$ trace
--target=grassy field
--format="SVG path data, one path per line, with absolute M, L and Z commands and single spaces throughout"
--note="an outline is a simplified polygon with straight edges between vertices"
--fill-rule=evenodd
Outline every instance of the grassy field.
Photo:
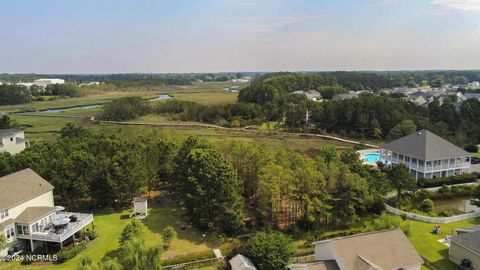
M 412 223 L 413 227 L 409 236 L 409 238 L 412 243 L 421 256 L 433 263 L 440 269 L 445 270 L 456 270 L 460 268 L 448 260 L 448 247 L 437 241 L 442 238 L 445 238 L 446 234 L 452 234 L 454 228 L 471 226 L 480 224 L 480 219 L 474 219 L 453 223 L 440 225 L 441 227 L 442 234 L 438 235 L 431 232 L 435 224 L 412 221 L 407 221 Z
M 209 93 L 185 93 L 173 94 L 173 98 L 177 100 L 197 102 L 197 103 L 210 105 L 223 104 L 229 104 L 237 102 L 238 93 L 227 92 Z
M 110 101 L 117 98 L 128 96 L 140 96 L 144 98 L 151 98 L 156 96 L 157 92 L 148 91 L 146 92 L 109 92 L 101 94 L 90 95 L 82 97 L 74 98 L 62 98 L 54 100 L 44 101 L 38 101 L 30 103 L 23 104 L 9 105 L 4 105 L 0 106 L 0 111 L 33 111 L 50 109 L 55 108 L 60 108 L 77 106 L 93 104 L 102 104 Z
M 192 252 L 200 252 L 220 246 L 220 240 L 212 234 L 204 238 L 201 232 L 189 226 L 183 231 L 179 230 L 180 225 L 184 224 L 188 225 L 183 209 L 173 204 L 160 205 L 150 205 L 149 217 L 143 221 L 146 226 L 146 233 L 147 245 L 162 247 L 161 232 L 166 226 L 173 226 L 177 231 L 178 235 L 177 239 L 173 240 L 169 249 L 163 252 L 162 257 L 164 259 L 185 255 Z M 74 269 L 82 257 L 90 257 L 96 262 L 106 255 L 111 254 L 119 247 L 118 240 L 121 232 L 130 219 L 128 217 L 131 210 L 124 210 L 119 212 L 109 211 L 100 211 L 94 213 L 94 224 L 99 236 L 87 248 L 74 258 L 62 264 L 49 264 L 24 266 L 17 263 L 10 265 L 13 267 L 7 269 L 37 270 L 58 269 Z M 3 265 L 0 262 L 0 270 Z

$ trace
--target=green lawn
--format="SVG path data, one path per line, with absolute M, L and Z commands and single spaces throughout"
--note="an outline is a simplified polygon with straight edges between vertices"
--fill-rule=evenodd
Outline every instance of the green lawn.
M 178 235 L 177 239 L 173 240 L 169 249 L 162 254 L 162 258 L 166 259 L 178 256 L 182 256 L 192 252 L 200 252 L 220 246 L 220 240 L 215 235 L 207 233 L 207 238 L 202 237 L 202 233 L 190 226 L 184 231 L 179 230 L 180 225 L 184 224 L 188 225 L 184 210 L 172 204 L 166 205 L 150 205 L 151 208 L 148 217 L 143 221 L 147 229 L 146 234 L 147 244 L 154 246 L 162 246 L 161 231 L 167 226 L 173 226 L 177 231 Z M 118 241 L 120 234 L 124 227 L 130 220 L 128 217 L 130 210 L 126 210 L 117 212 L 107 210 L 94 212 L 94 224 L 99 236 L 87 248 L 74 258 L 62 264 L 50 264 L 23 266 L 17 263 L 11 265 L 11 269 L 32 270 L 63 269 L 74 269 L 82 257 L 88 256 L 97 261 L 106 255 L 110 254 L 118 248 Z M 0 269 L 4 265 L 0 263 Z
M 420 254 L 422 256 L 436 265 L 439 269 L 446 270 L 454 270 L 461 269 L 448 260 L 448 247 L 438 242 L 439 239 L 444 238 L 448 234 L 452 234 L 454 228 L 470 226 L 480 224 L 480 219 L 469 220 L 447 224 L 440 224 L 442 233 L 441 235 L 432 234 L 431 231 L 435 224 L 419 222 L 417 221 L 406 221 L 411 222 L 413 227 L 409 236 L 410 240 Z
M 74 122 L 79 123 L 82 119 L 72 118 L 67 118 L 48 116 L 37 116 L 15 115 L 10 115 L 21 125 L 21 129 L 25 130 L 25 135 L 27 139 L 33 142 L 38 141 L 47 141 L 52 142 L 59 137 L 59 133 L 62 127 L 63 127 L 69 122 Z

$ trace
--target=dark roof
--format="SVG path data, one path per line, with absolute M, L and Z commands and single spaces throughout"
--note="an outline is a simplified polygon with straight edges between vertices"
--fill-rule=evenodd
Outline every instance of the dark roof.
M 314 243 L 314 244 L 329 242 L 336 255 L 337 262 L 342 269 L 363 269 L 366 267 L 369 269 L 394 269 L 405 268 L 411 266 L 423 264 L 423 260 L 405 235 L 400 229 L 395 229 L 391 230 L 387 230 L 360 234 L 321 241 Z
M 54 212 L 55 212 L 55 207 L 43 206 L 39 206 L 37 207 L 27 207 L 20 215 L 15 218 L 15 222 L 29 224 L 38 220 Z
M 451 237 L 451 242 L 453 242 L 469 250 L 478 254 L 480 254 L 480 231 L 476 231 L 474 232 L 461 234 Z
M 458 234 L 458 232 L 463 233 L 467 233 L 471 232 L 480 231 L 480 225 L 477 225 L 468 227 L 455 228 L 456 233 L 457 232 Z
M 382 146 L 382 148 L 404 155 L 424 160 L 438 160 L 447 159 L 455 157 L 462 157 L 471 156 L 471 154 L 431 132 L 424 129 L 393 141 Z
M 31 169 L 26 169 L 1 177 L 0 178 L 0 199 L 0 210 L 8 209 L 35 197 L 43 194 L 53 189 L 54 187 Z

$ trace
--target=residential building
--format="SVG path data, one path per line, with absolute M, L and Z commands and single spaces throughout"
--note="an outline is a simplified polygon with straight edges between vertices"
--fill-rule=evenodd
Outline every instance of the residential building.
M 480 88 L 480 82 L 478 81 L 474 81 L 470 83 L 469 82 L 468 87 L 471 88 L 475 89 Z
M 49 78 L 45 79 L 38 79 L 34 81 L 34 84 L 45 88 L 47 85 L 54 84 L 63 84 L 66 82 L 63 79 Z
M 478 225 L 473 227 L 456 229 L 458 235 L 450 237 L 449 256 L 450 261 L 451 261 L 462 267 L 464 269 L 480 269 L 480 228 Z
M 305 91 L 300 90 L 298 91 L 294 91 L 293 94 L 297 94 L 306 96 L 307 98 L 308 99 L 314 101 L 322 101 L 322 95 L 317 91 L 313 90 Z
M 405 235 L 400 229 L 394 229 L 360 234 L 314 242 L 313 244 L 315 248 L 314 255 L 314 262 L 293 264 L 286 267 L 292 270 L 366 270 L 372 269 L 379 270 L 395 270 L 399 269 L 410 270 L 420 270 L 421 266 L 424 262 Z
M 437 178 L 451 176 L 470 172 L 470 162 L 471 154 L 433 133 L 424 129 L 393 141 L 386 144 L 380 148 L 381 158 L 388 163 L 397 164 L 402 163 L 409 167 L 412 175 L 416 180 L 425 178 L 426 179 Z
M 432 94 L 425 92 L 421 91 L 417 91 L 407 96 L 409 97 L 406 98 L 406 99 L 418 105 L 425 105 L 434 100 L 434 96 Z
M 358 97 L 359 95 L 359 93 L 353 91 L 349 91 L 349 93 L 347 94 L 337 94 L 332 97 L 332 100 L 336 101 L 339 100 L 344 100 Z
M 25 138 L 24 131 L 16 129 L 0 129 L 0 152 L 8 152 L 11 154 L 16 154 L 22 151 L 27 147 L 28 143 L 28 142 Z
M 257 269 L 250 259 L 240 254 L 239 254 L 235 256 L 230 260 L 229 261 L 232 270 L 255 270 Z
M 53 191 L 54 187 L 31 169 L 26 169 L 1 177 L 0 178 L 0 234 L 4 234 L 7 240 L 7 244 L 0 247 L 0 256 L 20 250 L 28 250 L 33 251 L 42 245 L 46 248 L 54 246 L 61 247 L 74 241 L 74 235 L 84 228 L 89 224 L 93 223 L 93 215 L 81 213 L 69 213 L 63 211 L 63 207 L 55 206 L 54 203 Z

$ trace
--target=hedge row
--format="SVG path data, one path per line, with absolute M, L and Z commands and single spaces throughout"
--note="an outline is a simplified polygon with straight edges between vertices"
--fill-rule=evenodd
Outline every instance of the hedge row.
M 441 178 L 425 179 L 419 179 L 417 183 L 419 187 L 424 188 L 437 187 L 445 185 L 461 184 L 465 183 L 469 183 L 477 181 L 478 177 L 476 174 L 461 174 L 463 175 L 459 175 Z

